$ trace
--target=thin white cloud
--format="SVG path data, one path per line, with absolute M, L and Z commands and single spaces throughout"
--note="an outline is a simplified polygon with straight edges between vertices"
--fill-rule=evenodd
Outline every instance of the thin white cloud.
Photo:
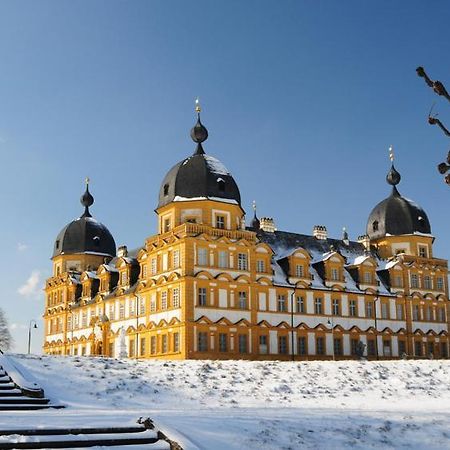
M 23 243 L 20 243 L 20 241 L 17 245 L 17 250 L 20 252 L 22 252 L 28 249 L 28 245 Z
M 12 323 L 10 327 L 11 330 L 21 329 L 25 329 L 29 328 L 24 324 L 14 323 Z
M 18 288 L 17 292 L 21 295 L 27 297 L 38 297 L 41 291 L 41 285 L 40 287 L 41 278 L 40 271 L 36 270 L 33 270 L 30 276 L 24 284 Z

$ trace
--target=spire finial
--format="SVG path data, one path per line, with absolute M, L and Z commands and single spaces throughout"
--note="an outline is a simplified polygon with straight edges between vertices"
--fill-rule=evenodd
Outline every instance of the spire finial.
M 251 222 L 250 226 L 254 231 L 258 231 L 260 228 L 260 222 L 258 218 L 257 217 L 256 211 L 257 209 L 256 201 L 254 199 L 252 203 L 252 208 L 254 211 L 254 216 Z
M 391 162 L 393 163 L 394 161 L 394 152 L 392 144 L 389 148 L 389 157 Z
M 252 208 L 254 211 L 255 216 L 256 216 L 256 212 L 257 208 L 256 202 L 254 199 L 252 203 Z
M 198 96 L 195 100 L 195 111 L 199 114 L 201 112 L 201 108 L 199 99 Z
M 80 200 L 81 204 L 85 207 L 85 211 L 81 217 L 92 217 L 89 211 L 89 207 L 94 203 L 94 199 L 90 192 L 89 191 L 89 184 L 90 180 L 87 176 L 85 180 L 86 185 L 86 189 L 84 193 L 81 197 Z
M 197 147 L 193 155 L 201 155 L 205 153 L 203 149 L 202 144 L 208 137 L 208 132 L 201 122 L 200 117 L 201 108 L 200 103 L 198 98 L 196 98 L 195 103 L 195 110 L 197 113 L 197 122 L 191 130 L 190 134 L 193 141 L 197 143 Z

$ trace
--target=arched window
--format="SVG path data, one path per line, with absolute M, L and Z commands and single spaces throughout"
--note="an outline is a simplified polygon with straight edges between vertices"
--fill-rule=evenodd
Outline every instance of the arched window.
M 373 232 L 378 231 L 379 227 L 379 223 L 378 221 L 374 221 L 372 225 L 373 227 L 373 231 L 375 231 Z
M 168 194 L 169 189 L 169 185 L 167 184 L 165 184 L 163 188 L 163 192 L 164 196 L 167 196 Z

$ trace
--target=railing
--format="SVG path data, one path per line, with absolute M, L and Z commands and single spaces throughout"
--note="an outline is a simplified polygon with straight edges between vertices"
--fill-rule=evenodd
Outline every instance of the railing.
M 204 233 L 216 237 L 225 237 L 232 240 L 237 240 L 244 239 L 252 242 L 256 242 L 256 233 L 244 230 L 231 230 L 215 228 L 208 225 L 193 223 L 184 223 L 167 232 L 160 234 L 149 239 L 146 243 L 150 244 L 163 240 L 173 235 L 175 235 L 179 237 L 194 236 Z

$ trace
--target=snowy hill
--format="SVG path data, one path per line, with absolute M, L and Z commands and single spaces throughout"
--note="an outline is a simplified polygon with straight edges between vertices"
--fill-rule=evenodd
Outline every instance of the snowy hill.
M 80 413 L 101 416 L 114 416 L 120 421 L 148 414 L 188 448 L 217 449 L 338 449 L 343 448 L 366 449 L 371 448 L 450 449 L 450 361 L 328 362 L 301 362 L 189 361 L 183 362 L 118 360 L 98 358 L 17 356 L 17 360 L 44 386 L 47 395 L 68 405 L 64 413 L 81 420 Z M 44 414 L 42 421 L 50 418 Z

